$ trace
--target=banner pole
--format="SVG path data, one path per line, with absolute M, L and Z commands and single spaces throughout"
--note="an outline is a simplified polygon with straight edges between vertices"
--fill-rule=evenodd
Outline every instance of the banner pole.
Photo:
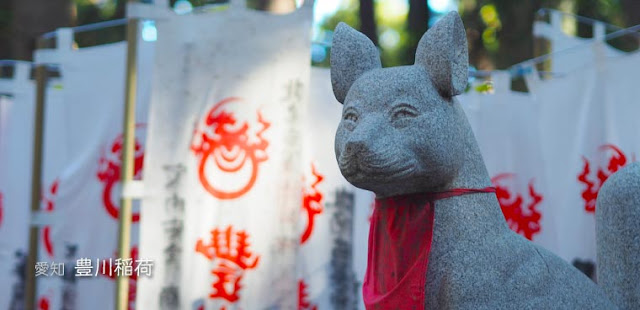
M 47 64 L 39 64 L 35 67 L 36 87 L 36 102 L 34 118 L 34 128 L 32 158 L 31 195 L 30 206 L 29 247 L 26 266 L 25 267 L 25 309 L 35 309 L 37 288 L 35 267 L 38 259 L 39 228 L 33 220 L 35 215 L 40 211 L 41 190 L 42 168 L 43 148 L 45 97 L 47 81 L 48 77 Z M 44 48 L 44 40 L 40 37 L 37 42 L 37 48 Z
M 122 189 L 125 189 L 130 184 L 133 179 L 134 174 L 135 138 L 135 116 L 137 81 L 137 64 L 138 18 L 129 18 L 127 24 L 127 53 L 125 91 L 125 103 L 124 118 L 122 159 L 121 178 Z M 119 217 L 119 250 L 118 255 L 121 260 L 130 259 L 130 247 L 132 216 L 132 198 L 121 195 L 121 199 Z M 116 310 L 128 310 L 129 300 L 129 276 L 121 273 L 117 275 L 116 296 Z M 127 1 L 131 3 L 137 2 L 134 0 Z

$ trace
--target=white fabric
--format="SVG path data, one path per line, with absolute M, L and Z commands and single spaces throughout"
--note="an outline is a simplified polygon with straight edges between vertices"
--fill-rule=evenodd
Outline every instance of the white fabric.
M 562 30 L 563 16 L 562 12 L 556 11 L 550 11 L 550 23 L 539 21 L 534 22 L 533 29 L 534 35 L 549 40 L 551 49 L 551 72 L 558 74 L 568 73 L 586 66 L 591 66 L 595 60 L 595 56 L 589 46 L 594 43 L 603 42 L 606 35 L 606 24 L 598 22 L 593 24 L 593 38 L 582 38 L 568 35 Z M 627 53 L 605 44 L 604 51 L 608 57 L 613 57 L 621 56 Z
M 54 222 L 41 230 L 40 262 L 65 262 L 65 277 L 39 277 L 39 302 L 45 298 L 52 308 L 81 309 L 113 309 L 115 281 L 103 275 L 85 278 L 76 278 L 74 269 L 77 259 L 86 258 L 92 260 L 95 273 L 97 259 L 113 258 L 116 254 L 118 235 L 118 212 L 120 188 L 118 176 L 120 167 L 119 152 L 114 146 L 120 142 L 123 126 L 126 43 L 122 42 L 73 50 L 63 45 L 50 52 L 57 59 L 64 81 L 47 90 L 48 97 L 46 110 L 45 149 L 43 178 L 44 210 L 53 214 Z M 139 41 L 139 69 L 136 137 L 140 147 L 144 146 L 144 140 L 147 104 L 149 95 L 150 71 L 153 60 L 153 43 Z M 132 232 L 132 246 L 137 246 L 137 224 L 133 223 Z M 141 165 L 143 148 L 136 154 Z
M 0 305 L 17 301 L 17 293 L 24 288 L 24 279 L 19 278 L 15 271 L 20 263 L 25 263 L 28 246 L 31 199 L 32 156 L 34 133 L 35 101 L 35 81 L 29 79 L 30 63 L 18 63 L 15 68 L 15 73 L 11 83 L 3 83 L 0 92 L 13 96 L 10 98 L 2 97 L 2 121 L 0 135 L 0 191 L 3 195 L 2 202 L 4 208 L 2 224 L 0 224 L 0 234 L 12 237 L 1 239 L 0 250 L 3 269 L 1 285 L 6 286 L 6 296 L 10 301 L 0 301 Z M 45 99 L 46 105 L 44 117 L 45 122 L 42 171 L 43 191 L 47 192 L 46 184 L 52 183 L 52 177 L 58 168 L 61 157 L 53 158 L 45 156 L 57 148 L 64 149 L 64 139 L 61 134 L 64 118 L 60 111 L 61 98 L 60 79 L 51 79 L 48 85 Z M 38 300 L 45 298 L 50 305 L 55 306 L 60 297 L 55 293 L 58 279 L 40 279 L 39 291 L 48 296 L 39 296 Z M 52 229 L 47 225 L 40 231 L 39 260 L 52 262 L 53 258 L 49 247 L 44 245 L 50 244 L 50 234 L 43 231 Z
M 499 201 L 509 225 L 513 230 L 552 251 L 556 250 L 556 234 L 553 219 L 553 211 L 547 196 L 549 190 L 546 186 L 541 142 L 538 131 L 538 105 L 530 95 L 510 90 L 511 80 L 508 72 L 495 72 L 492 76 L 494 93 L 480 93 L 471 91 L 457 97 L 466 113 L 478 143 L 494 187 L 498 190 Z
M 33 136 L 33 118 L 35 114 L 34 83 L 29 80 L 28 74 L 31 63 L 16 63 L 14 77 L 10 79 L 1 79 L 0 84 L 0 138 L 0 268 L 0 290 L 4 293 L 0 294 L 0 308 L 9 309 L 11 304 L 24 302 L 19 297 L 24 287 L 24 280 L 15 271 L 25 263 L 28 244 L 28 226 L 30 210 L 32 158 Z M 27 74 L 17 74 L 18 72 Z
M 637 125 L 637 115 L 640 115 L 640 106 L 637 101 L 639 89 L 633 85 L 639 76 L 637 68 L 640 63 L 640 56 L 637 52 L 622 57 L 606 58 L 602 44 L 594 44 L 591 51 L 596 57 L 596 61 L 593 65 L 574 72 L 565 77 L 540 82 L 534 94 L 541 106 L 540 123 L 546 171 L 548 178 L 548 186 L 551 190 L 549 198 L 556 211 L 556 225 L 558 229 L 558 254 L 569 262 L 577 259 L 595 262 L 595 220 L 593 212 L 595 205 L 588 205 L 596 201 L 583 199 L 582 194 L 590 185 L 579 180 L 580 175 L 585 175 L 585 181 L 595 183 L 591 191 L 595 194 L 601 184 L 596 174 L 600 168 L 607 176 L 619 167 L 611 160 L 622 159 L 627 163 L 633 161 L 640 150 L 640 129 Z M 585 174 L 584 168 L 588 161 L 591 173 Z M 605 145 L 614 145 L 621 153 L 611 147 Z M 615 165 L 609 168 L 610 163 Z
M 310 186 L 316 180 L 311 173 L 311 164 L 323 178 L 317 186 L 318 192 L 322 194 L 322 212 L 315 217 L 315 227 L 310 238 L 301 245 L 299 263 L 301 278 L 306 285 L 304 304 L 309 310 L 311 306 L 316 306 L 320 309 L 334 309 L 346 304 L 356 304 L 360 309 L 364 309 L 360 290 L 364 276 L 367 258 L 367 240 L 369 225 L 369 217 L 374 194 L 356 188 L 349 184 L 340 173 L 333 148 L 335 132 L 342 115 L 342 106 L 334 97 L 331 85 L 329 68 L 311 68 L 311 76 L 310 103 L 305 122 L 305 158 L 309 158 L 309 163 L 306 169 L 304 187 L 306 193 L 314 193 Z M 303 209 L 301 223 L 303 231 L 308 222 L 307 212 Z M 346 249 L 342 242 L 346 242 Z
M 217 309 L 221 307 L 251 309 L 270 308 L 291 309 L 297 306 L 298 283 L 295 268 L 300 237 L 297 226 L 301 203 L 301 181 L 302 171 L 301 144 L 302 114 L 308 101 L 311 5 L 307 4 L 291 14 L 276 16 L 261 12 L 248 10 L 232 3 L 230 8 L 213 16 L 208 13 L 177 16 L 157 21 L 158 39 L 144 178 L 146 197 L 142 204 L 141 241 L 140 256 L 155 261 L 153 278 L 142 278 L 139 283 L 138 302 L 150 309 L 196 308 Z M 229 245 L 223 241 L 220 253 L 211 248 L 211 233 L 215 229 L 224 234 L 231 227 L 231 251 L 240 249 L 242 232 L 246 233 L 247 251 L 252 252 L 239 261 L 219 257 Z M 212 287 L 222 276 L 211 273 L 223 269 L 223 263 L 237 276 L 229 277 L 225 287 L 219 290 Z M 213 132 L 215 126 L 232 119 L 226 117 L 235 117 L 236 124 L 221 126 L 218 133 Z M 239 166 L 237 173 L 224 172 L 219 167 L 229 167 Z M 218 140 L 204 145 L 203 134 Z M 247 132 L 233 136 L 243 125 L 247 124 Z M 216 152 L 210 157 L 205 156 L 209 146 Z M 198 173 L 199 163 L 204 158 L 203 173 Z M 236 292 L 233 283 L 242 285 Z M 219 143 L 229 143 L 227 148 Z M 221 297 L 227 293 L 229 300 Z

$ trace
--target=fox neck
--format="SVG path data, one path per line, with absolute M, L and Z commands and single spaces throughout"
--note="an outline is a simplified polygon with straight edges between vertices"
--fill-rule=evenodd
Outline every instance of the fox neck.
M 458 102 L 454 102 L 458 120 L 459 118 L 460 125 L 464 127 L 462 140 L 465 141 L 465 147 L 463 164 L 454 178 L 446 187 L 445 190 L 448 190 L 456 188 L 483 188 L 491 186 L 491 182 L 478 145 L 470 125 L 463 110 Z
M 495 239 L 500 235 L 508 232 L 509 230 L 496 197 L 494 193 L 478 193 L 448 198 L 436 201 L 435 207 L 434 246 L 440 248 L 432 255 L 436 256 L 443 255 L 457 247 L 477 245 L 485 241 Z M 462 125 L 466 127 L 464 136 L 466 147 L 464 164 L 455 178 L 448 186 L 446 190 L 458 188 L 466 188 L 479 189 L 492 186 L 487 170 L 474 135 L 463 111 L 458 105 L 458 112 L 464 121 Z

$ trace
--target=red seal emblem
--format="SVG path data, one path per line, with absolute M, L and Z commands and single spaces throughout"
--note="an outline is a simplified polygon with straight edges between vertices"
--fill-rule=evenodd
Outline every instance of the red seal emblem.
M 270 123 L 265 120 L 260 112 L 256 112 L 260 127 L 254 137 L 250 135 L 251 124 L 246 121 L 238 121 L 235 113 L 230 109 L 243 101 L 236 97 L 229 97 L 215 104 L 208 112 L 205 118 L 195 131 L 194 138 L 191 148 L 198 160 L 198 174 L 200 182 L 206 191 L 215 197 L 221 199 L 235 199 L 247 193 L 254 185 L 258 175 L 260 164 L 268 159 L 266 152 L 269 143 L 262 135 L 270 127 Z M 246 164 L 250 164 L 251 168 L 244 168 Z M 217 179 L 212 174 L 222 176 Z
M 535 190 L 533 178 L 529 183 L 527 189 L 527 193 L 523 193 L 515 192 L 512 185 L 507 181 L 515 179 L 515 174 L 507 173 L 502 173 L 493 177 L 491 181 L 496 188 L 496 194 L 503 213 L 508 224 L 511 229 L 530 240 L 541 230 L 540 224 L 541 214 L 537 207 L 543 201 L 543 196 Z M 525 195 L 527 201 L 525 206 L 522 205 L 525 203 Z
M 119 191 L 113 191 L 120 183 L 121 175 L 123 140 L 123 135 L 118 135 L 108 148 L 99 159 L 99 166 L 97 174 L 97 178 L 104 184 L 102 195 L 103 205 L 109 216 L 115 219 L 119 219 L 119 204 L 118 199 L 113 197 L 119 197 Z M 138 138 L 135 138 L 134 178 L 139 180 L 142 176 L 144 154 L 143 145 L 139 142 Z M 138 137 L 142 134 L 145 127 L 143 123 L 136 125 L 136 137 Z M 134 223 L 139 221 L 140 217 L 139 211 L 132 214 L 132 220 Z

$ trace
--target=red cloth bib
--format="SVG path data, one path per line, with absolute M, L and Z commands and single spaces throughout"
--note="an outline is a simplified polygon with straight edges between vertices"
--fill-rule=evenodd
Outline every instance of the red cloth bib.
M 455 189 L 445 192 L 412 194 L 381 199 L 376 199 L 370 227 L 368 247 L 368 262 L 363 287 L 363 298 L 367 310 L 384 310 L 391 309 L 414 310 L 422 310 L 425 306 L 425 288 L 429 254 L 431 246 L 434 218 L 434 201 L 461 195 L 476 193 L 488 193 L 495 192 L 495 188 L 488 187 L 483 189 Z

